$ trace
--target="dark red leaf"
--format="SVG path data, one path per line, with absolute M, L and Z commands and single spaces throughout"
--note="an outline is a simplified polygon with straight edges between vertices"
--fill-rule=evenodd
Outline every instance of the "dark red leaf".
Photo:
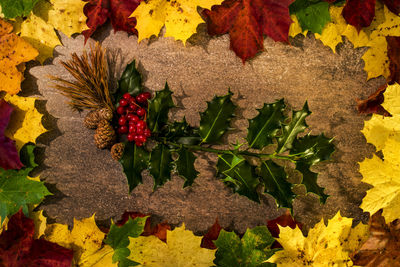
M 388 36 L 386 36 L 387 43 L 388 55 L 390 62 L 389 68 L 390 70 L 390 75 L 388 79 L 388 83 L 391 84 L 396 83 L 400 83 L 400 37 Z
M 295 221 L 291 214 L 289 210 L 287 210 L 286 213 L 276 218 L 277 219 L 267 221 L 267 225 L 268 229 L 273 237 L 278 238 L 279 236 L 280 231 L 278 225 L 282 227 L 289 227 L 293 229 L 295 229 L 297 225 L 301 230 L 302 226 L 303 225 L 299 222 Z M 282 246 L 276 241 L 272 244 L 271 248 L 282 248 Z
M 379 114 L 385 116 L 391 116 L 391 114 L 383 108 L 382 104 L 384 100 L 384 96 L 383 94 L 387 88 L 387 84 L 383 84 L 377 91 L 372 94 L 365 100 L 356 99 L 357 103 L 358 112 L 362 114 L 373 114 L 371 113 Z
M 221 5 L 212 7 L 212 10 L 204 10 L 203 14 L 205 15 L 207 21 L 208 31 L 210 35 L 218 35 L 228 33 L 230 34 L 230 48 L 242 59 L 243 63 L 247 60 L 255 56 L 257 52 L 263 50 L 263 33 L 276 41 L 288 42 L 288 34 L 290 25 L 292 22 L 289 12 L 289 5 L 295 0 L 225 0 Z
M 400 0 L 383 0 L 384 4 L 388 7 L 389 10 L 397 15 L 400 13 Z
M 11 217 L 8 223 L 7 230 L 2 232 L 0 236 L 0 265 L 10 267 L 28 266 L 33 267 L 67 267 L 71 266 L 73 255 L 73 251 L 62 247 L 54 243 L 44 240 L 35 240 L 33 239 L 35 228 L 33 220 L 26 217 L 21 210 Z
M 376 0 L 347 0 L 346 4 L 343 9 L 342 14 L 348 24 L 355 26 L 359 32 L 363 27 L 368 27 L 371 23 L 375 15 L 375 6 Z
M 129 18 L 129 17 L 137 7 L 142 0 L 85 0 L 88 2 L 84 7 L 84 13 L 87 17 L 87 26 L 90 28 L 82 33 L 85 37 L 85 41 L 94 33 L 97 28 L 105 23 L 109 18 L 115 31 L 125 31 L 133 34 L 137 34 L 136 25 L 136 18 Z
M 8 104 L 4 99 L 0 99 L 0 167 L 6 170 L 11 169 L 19 169 L 23 167 L 19 157 L 18 152 L 15 146 L 15 141 L 12 140 L 4 135 L 4 131 L 5 131 L 9 123 L 11 114 L 13 110 L 12 106 Z
M 218 218 L 217 218 L 215 222 L 208 231 L 203 237 L 202 239 L 201 246 L 202 248 L 215 249 L 217 248 L 213 242 L 213 241 L 217 240 L 220 233 L 220 232 L 223 228 L 219 225 Z

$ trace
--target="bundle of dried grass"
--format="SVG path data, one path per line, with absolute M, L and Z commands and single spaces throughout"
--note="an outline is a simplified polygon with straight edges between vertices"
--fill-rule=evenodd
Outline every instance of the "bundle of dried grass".
M 62 94 L 66 96 L 71 100 L 68 104 L 72 107 L 73 110 L 80 111 L 85 109 L 90 110 L 98 110 L 102 108 L 107 108 L 114 112 L 114 106 L 110 95 L 109 86 L 109 71 L 105 48 L 104 50 L 97 41 L 94 48 L 92 46 L 89 55 L 85 50 L 81 56 L 79 56 L 75 53 L 72 54 L 72 59 L 66 62 L 62 61 L 61 63 L 75 79 L 75 81 L 71 82 L 61 78 L 53 76 L 51 76 L 51 79 L 57 82 L 54 86 L 56 89 L 60 90 Z

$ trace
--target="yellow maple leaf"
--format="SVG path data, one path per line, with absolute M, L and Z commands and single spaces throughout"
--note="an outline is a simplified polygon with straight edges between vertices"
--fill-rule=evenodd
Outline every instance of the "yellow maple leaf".
M 283 246 L 283 250 L 277 252 L 266 262 L 276 263 L 280 266 L 296 267 L 301 266 L 312 266 L 316 267 L 335 266 L 353 266 L 352 262 L 348 255 L 356 250 L 368 237 L 368 226 L 361 223 L 352 229 L 352 219 L 341 216 L 339 211 L 331 220 L 327 220 L 329 225 L 325 226 L 323 219 L 310 230 L 307 237 L 304 236 L 299 228 L 292 229 L 289 227 L 280 227 L 280 233 L 277 241 Z
M 177 40 L 181 40 L 185 44 L 188 38 L 190 38 L 196 31 L 198 25 L 204 22 L 197 10 L 197 7 L 201 7 L 209 10 L 214 5 L 218 5 L 224 0 L 178 0 L 174 1 L 164 0 L 152 0 L 150 1 L 142 1 L 130 17 L 135 17 L 137 21 L 136 29 L 138 30 L 138 42 L 154 35 L 158 36 L 158 35 L 165 24 L 166 30 L 165 37 L 173 37 Z
M 155 236 L 141 236 L 137 238 L 130 238 L 130 243 L 128 247 L 131 252 L 128 258 L 145 266 L 164 267 L 183 267 L 202 266 L 207 267 L 213 265 L 213 261 L 215 257 L 215 252 L 216 251 L 202 248 L 200 246 L 202 238 L 195 236 L 190 230 L 185 230 L 184 223 L 181 227 L 177 227 L 172 231 L 167 231 L 167 242 L 165 243 Z
M 80 259 L 79 264 L 80 267 L 116 267 L 118 266 L 117 262 L 115 263 L 114 264 L 112 258 L 114 253 L 114 249 L 110 246 L 106 244 L 103 248 L 97 251 L 92 254 Z
M 21 90 L 20 86 L 22 81 L 24 78 L 22 73 L 24 70 L 24 63 L 36 58 L 39 52 L 35 49 L 27 42 L 13 33 L 11 33 L 13 29 L 12 25 L 0 19 L 0 82 L 1 86 L 0 91 L 4 91 L 12 95 L 16 94 Z
M 74 253 L 74 263 L 81 265 L 81 261 L 95 263 L 95 260 L 91 261 L 90 257 L 98 258 L 97 253 L 102 250 L 102 242 L 105 236 L 105 235 L 97 226 L 93 215 L 92 217 L 80 220 L 74 219 L 74 224 L 73 228 L 70 232 L 67 225 L 59 224 L 51 224 L 47 226 L 45 233 L 45 239 L 58 244 L 69 249 L 73 249 Z
M 15 108 L 11 116 L 10 122 L 5 132 L 6 136 L 16 141 L 16 145 L 19 151 L 24 144 L 31 142 L 36 144 L 36 138 L 42 134 L 47 131 L 43 126 L 41 121 L 43 116 L 35 107 L 35 103 L 36 99 L 31 97 L 21 97 L 16 95 L 12 96 L 7 94 L 4 99 Z
M 303 31 L 298 20 L 296 15 L 291 15 L 291 18 L 293 22 L 290 25 L 289 31 L 289 35 L 290 37 L 294 37 L 298 35 L 299 34 L 304 34 L 302 35 L 306 36 L 308 32 L 308 30 Z

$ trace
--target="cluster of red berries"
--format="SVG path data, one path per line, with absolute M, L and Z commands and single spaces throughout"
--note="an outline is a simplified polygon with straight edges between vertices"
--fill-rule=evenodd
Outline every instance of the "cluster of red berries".
M 138 146 L 142 146 L 146 142 L 147 138 L 151 136 L 151 132 L 148 128 L 146 122 L 146 117 L 147 113 L 146 111 L 148 100 L 152 95 L 148 92 L 144 92 L 139 94 L 135 97 L 128 93 L 124 94 L 122 99 L 119 102 L 119 106 L 117 109 L 117 113 L 119 114 L 118 123 L 119 124 L 118 131 L 119 134 L 127 134 L 128 141 L 133 142 Z

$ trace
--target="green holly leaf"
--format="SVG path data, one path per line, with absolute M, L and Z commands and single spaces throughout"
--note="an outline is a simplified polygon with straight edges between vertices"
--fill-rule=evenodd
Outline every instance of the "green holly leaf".
M 223 181 L 229 186 L 237 193 L 241 195 L 245 196 L 254 201 L 259 202 L 259 197 L 256 190 L 257 187 L 260 182 L 255 173 L 255 167 L 251 165 L 241 156 L 232 154 L 224 154 L 219 156 L 217 164 L 217 168 L 219 176 L 221 176 Z
M 172 164 L 172 160 L 171 153 L 168 147 L 159 143 L 151 152 L 150 163 L 150 173 L 154 179 L 154 190 L 158 186 L 162 186 L 166 181 L 171 179 Z
M 130 218 L 128 220 L 124 225 L 118 226 L 112 223 L 111 227 L 106 239 L 105 238 L 104 243 L 109 245 L 113 248 L 114 252 L 112 259 L 113 259 L 113 263 L 118 262 L 118 267 L 132 266 L 136 266 L 140 264 L 126 258 L 130 255 L 130 250 L 127 248 L 129 244 L 129 237 L 138 238 L 143 232 L 147 217 L 139 217 L 134 219 Z
M 189 125 L 184 117 L 182 121 L 178 122 L 176 121 L 171 124 L 168 124 L 163 130 L 163 134 L 161 134 L 167 138 L 167 140 L 175 142 L 179 144 L 192 145 L 196 145 L 200 143 L 202 139 L 201 138 L 198 133 L 198 128 L 195 128 Z
M 136 68 L 135 63 L 136 65 L 135 60 L 134 61 L 127 65 L 118 83 L 118 88 L 115 94 L 114 93 L 115 104 L 117 105 L 119 104 L 119 100 L 122 98 L 125 93 L 130 93 L 130 94 L 135 96 L 142 92 L 143 90 L 142 83 L 142 79 L 141 75 Z
M 3 13 L 5 18 L 10 19 L 15 19 L 13 18 L 19 17 L 28 16 L 36 4 L 39 0 L 0 0 L 0 4 L 2 13 Z
M 147 122 L 147 124 L 152 133 L 156 133 L 160 131 L 165 124 L 166 126 L 168 119 L 168 113 L 171 108 L 175 107 L 171 96 L 172 94 L 167 83 L 166 82 L 165 87 L 162 91 L 158 91 L 153 99 L 149 100 Z
M 43 182 L 34 181 L 27 178 L 32 169 L 38 165 L 34 161 L 34 145 L 25 145 L 21 151 L 21 160 L 26 167 L 19 170 L 5 170 L 0 167 L 0 215 L 1 219 L 0 226 L 8 215 L 12 215 L 22 208 L 24 214 L 28 216 L 29 212 L 28 207 L 29 204 L 38 204 L 42 201 L 44 197 L 51 194 L 47 189 Z
M 302 109 L 303 110 L 293 111 L 292 114 L 292 118 L 289 124 L 283 126 L 282 129 L 282 133 L 280 137 L 278 137 L 278 146 L 277 150 L 278 154 L 292 148 L 293 141 L 294 141 L 298 133 L 300 133 L 304 131 L 308 126 L 305 121 L 306 117 L 310 115 L 311 113 L 309 110 L 307 102 L 306 101 Z
M 296 162 L 296 170 L 297 170 L 302 174 L 303 178 L 301 183 L 305 185 L 307 192 L 311 192 L 314 193 L 319 196 L 320 200 L 321 203 L 325 203 L 329 195 L 328 195 L 324 193 L 324 188 L 320 187 L 317 183 L 317 180 L 318 174 L 311 171 L 310 169 L 311 165 L 307 162 L 302 160 L 300 160 Z
M 279 207 L 284 207 L 292 209 L 292 203 L 296 195 L 292 191 L 292 184 L 287 181 L 287 175 L 283 167 L 279 166 L 271 160 L 266 161 L 262 161 L 260 171 L 261 180 L 265 187 L 265 193 L 272 195 L 275 199 Z
M 273 139 L 281 128 L 281 124 L 284 119 L 283 111 L 286 107 L 282 98 L 274 103 L 268 104 L 264 104 L 263 109 L 258 109 L 259 113 L 255 118 L 249 120 L 249 125 L 247 139 L 250 148 L 256 148 L 260 149 L 268 145 L 272 144 Z
M 142 183 L 142 176 L 141 174 L 143 170 L 147 169 L 149 162 L 149 152 L 144 149 L 143 147 L 139 147 L 135 145 L 135 144 L 131 142 L 126 142 L 124 152 L 122 157 L 119 161 L 122 166 L 128 182 L 130 192 L 137 186 Z
M 204 112 L 200 114 L 201 118 L 199 132 L 203 143 L 213 143 L 218 141 L 228 129 L 236 107 L 231 100 L 232 93 L 229 91 L 228 95 L 222 96 L 217 96 L 213 98 L 211 102 L 207 102 L 208 107 Z
M 194 164 L 196 158 L 194 154 L 190 151 L 184 147 L 182 147 L 177 151 L 178 155 L 178 159 L 174 162 L 179 175 L 183 177 L 185 179 L 184 188 L 192 185 L 196 177 L 198 176 L 199 172 L 195 169 Z
M 327 23 L 331 21 L 329 10 L 329 3 L 322 0 L 297 0 L 291 4 L 289 8 L 291 14 L 295 14 L 298 20 L 303 31 L 308 30 L 312 32 L 321 34 L 323 29 Z
M 272 263 L 263 263 L 275 253 L 276 249 L 270 249 L 270 248 L 275 239 L 271 235 L 266 226 L 258 226 L 252 229 L 248 229 L 241 240 L 234 232 L 228 232 L 222 229 L 217 240 L 214 242 L 217 247 L 216 256 L 214 262 L 217 266 L 226 267 L 249 267 L 272 266 L 277 266 Z

